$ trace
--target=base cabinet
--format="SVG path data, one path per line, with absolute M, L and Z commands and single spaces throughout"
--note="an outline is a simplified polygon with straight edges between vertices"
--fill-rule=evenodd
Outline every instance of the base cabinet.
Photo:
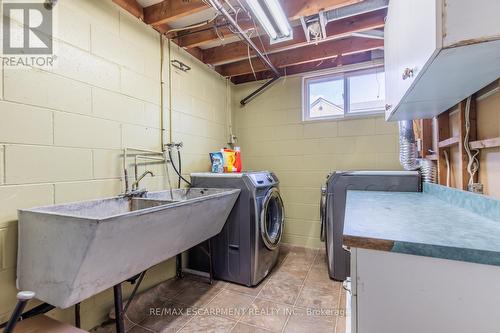
M 351 272 L 351 333 L 441 333 L 500 332 L 500 325 L 500 267 L 379 251 L 362 249 L 352 249 Z

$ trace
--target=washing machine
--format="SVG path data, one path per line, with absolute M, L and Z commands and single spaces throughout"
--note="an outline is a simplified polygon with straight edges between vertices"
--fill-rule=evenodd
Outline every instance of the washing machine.
M 278 178 L 270 171 L 231 173 L 220 174 L 210 173 L 191 173 L 191 182 L 193 187 L 220 188 L 236 188 L 241 190 L 239 197 L 236 202 L 221 233 L 210 240 L 212 264 L 212 269 L 214 278 L 249 286 L 254 286 L 260 283 L 271 271 L 276 264 L 278 259 L 280 244 L 284 226 L 284 208 L 282 199 L 280 195 Z

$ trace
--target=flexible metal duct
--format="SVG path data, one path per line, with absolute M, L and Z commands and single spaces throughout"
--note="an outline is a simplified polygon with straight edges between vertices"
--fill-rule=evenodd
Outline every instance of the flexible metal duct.
M 432 161 L 427 159 L 420 159 L 420 164 L 421 164 L 420 168 L 421 178 L 422 176 L 422 181 L 428 183 L 436 183 L 437 181 L 437 175 L 436 168 Z
M 410 171 L 419 169 L 420 165 L 418 158 L 418 154 L 417 147 L 413 130 L 413 122 L 410 120 L 405 120 L 403 121 L 399 121 L 399 134 L 400 154 L 400 158 L 399 156 L 401 166 L 406 170 Z
M 420 170 L 423 182 L 436 183 L 436 172 L 434 164 L 430 160 L 418 158 L 418 151 L 413 128 L 413 120 L 405 120 L 399 122 L 399 133 L 400 155 L 399 157 L 401 166 L 407 171 Z

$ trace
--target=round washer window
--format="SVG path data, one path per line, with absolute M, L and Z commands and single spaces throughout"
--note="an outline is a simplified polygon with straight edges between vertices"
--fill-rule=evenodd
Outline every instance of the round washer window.
M 284 219 L 284 209 L 282 200 L 277 189 L 273 187 L 266 195 L 264 199 L 262 212 L 261 215 L 261 235 L 266 247 L 272 250 L 276 248 L 280 242 L 283 231 Z

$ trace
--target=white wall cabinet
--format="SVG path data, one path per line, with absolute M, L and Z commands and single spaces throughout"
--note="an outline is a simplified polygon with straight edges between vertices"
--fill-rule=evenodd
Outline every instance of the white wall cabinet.
M 389 7 L 385 30 L 386 115 L 387 120 L 396 120 L 426 118 L 431 118 L 443 112 L 488 84 L 500 77 L 500 20 L 497 15 L 500 11 L 500 1 L 486 0 L 391 0 Z
M 500 307 L 500 267 L 395 253 L 353 248 L 351 256 L 351 333 L 443 333 L 498 332 L 500 325 L 500 317 L 497 312 Z

